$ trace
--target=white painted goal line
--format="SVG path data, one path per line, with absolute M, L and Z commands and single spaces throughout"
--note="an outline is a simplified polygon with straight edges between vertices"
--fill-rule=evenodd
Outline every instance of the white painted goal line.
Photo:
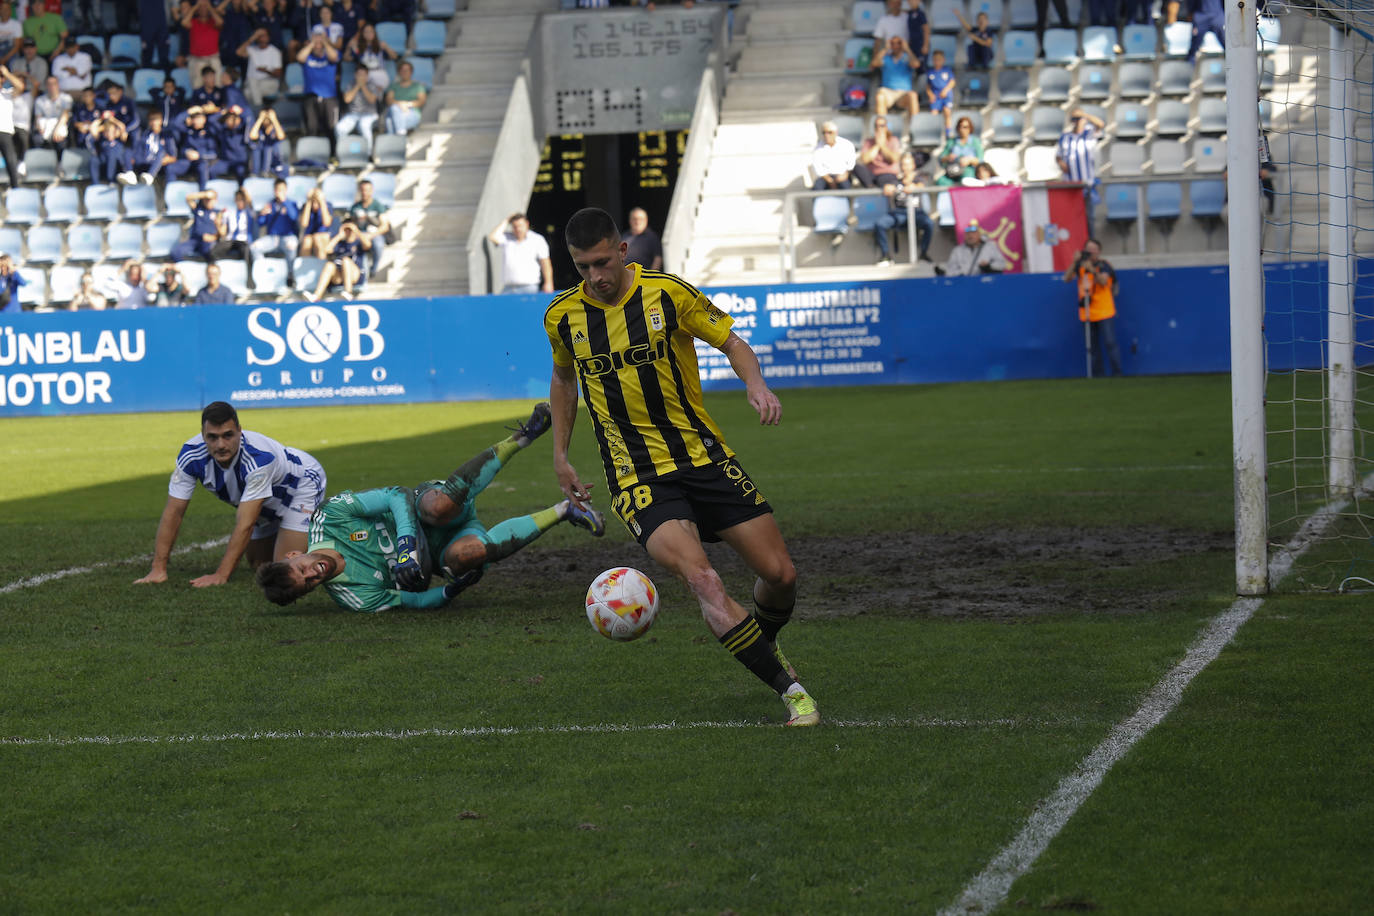
M 966 916 L 971 913 L 987 913 L 1003 904 L 1016 880 L 1030 869 L 1067 822 L 1103 780 L 1113 765 L 1177 706 L 1189 682 L 1219 655 L 1243 624 L 1248 621 L 1264 602 L 1259 597 L 1238 598 L 1230 607 L 1211 619 L 1177 664 L 1146 695 L 1136 712 L 1121 722 L 1078 765 L 1074 772 L 1063 778 L 1052 794 L 1041 802 L 1022 827 L 1021 831 L 967 884 L 955 902 L 939 911 L 939 916 Z M 1304 523 L 1290 541 L 1272 555 L 1269 567 L 1270 584 L 1275 586 L 1287 576 L 1295 562 L 1339 516 L 1350 501 L 1341 499 L 1321 507 Z M 1366 494 L 1374 483 L 1374 474 L 1364 478 L 1359 489 Z
M 139 562 L 151 562 L 152 554 L 143 554 L 118 560 L 103 561 L 81 567 L 72 567 L 10 582 L 0 587 L 0 595 L 38 586 L 67 577 L 88 573 L 99 569 Z M 172 551 L 172 555 L 177 555 L 224 546 L 229 540 L 229 536 L 222 536 L 218 538 L 180 547 Z

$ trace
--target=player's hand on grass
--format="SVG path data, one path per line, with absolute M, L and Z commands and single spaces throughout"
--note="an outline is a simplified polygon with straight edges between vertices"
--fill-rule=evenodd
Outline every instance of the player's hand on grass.
M 166 570 L 152 570 L 142 578 L 135 580 L 133 584 L 153 584 L 166 582 L 168 578 Z
M 484 567 L 479 567 L 468 571 L 458 576 L 451 582 L 442 587 L 445 601 L 451 601 L 468 588 L 475 584 L 483 577 Z
M 583 484 L 571 464 L 565 461 L 559 461 L 555 459 L 555 469 L 561 491 L 580 508 L 587 508 L 592 484 Z
M 780 402 L 770 389 L 763 385 L 747 390 L 747 397 L 749 402 L 759 414 L 761 425 L 776 425 L 780 422 L 781 414 L 781 407 Z
M 193 587 L 199 588 L 222 585 L 227 583 L 228 577 L 220 574 L 216 572 L 198 577 L 190 581 Z
M 417 551 L 417 539 L 412 535 L 404 535 L 397 538 L 398 554 L 394 571 L 395 579 L 400 588 L 407 591 L 423 591 L 427 582 Z

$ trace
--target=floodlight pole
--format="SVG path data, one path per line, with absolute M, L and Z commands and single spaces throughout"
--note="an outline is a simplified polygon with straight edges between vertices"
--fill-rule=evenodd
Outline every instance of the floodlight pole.
M 1263 328 L 1263 267 L 1261 257 L 1259 157 L 1257 18 L 1253 0 L 1226 0 L 1225 22 L 1228 149 L 1228 220 L 1235 531 L 1236 592 L 1242 595 L 1260 595 L 1268 591 L 1266 454 L 1264 397 L 1265 379 Z
M 1355 397 L 1353 279 L 1349 202 L 1353 199 L 1353 157 L 1354 111 L 1358 100 L 1351 97 L 1352 58 L 1343 29 L 1333 25 L 1330 29 L 1330 93 L 1327 130 L 1329 148 L 1327 178 L 1330 207 L 1328 221 L 1328 330 L 1327 334 L 1328 412 L 1328 490 L 1330 499 L 1347 499 L 1353 495 L 1356 479 L 1354 456 L 1354 403 Z

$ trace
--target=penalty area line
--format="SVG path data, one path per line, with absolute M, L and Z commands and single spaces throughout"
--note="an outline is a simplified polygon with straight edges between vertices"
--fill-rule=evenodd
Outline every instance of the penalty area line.
M 143 554 L 137 556 L 116 560 L 99 562 L 86 566 L 69 568 L 14 581 L 0 587 L 0 595 L 35 587 L 68 577 L 92 572 L 101 569 L 143 561 L 151 561 L 152 554 Z M 177 555 L 224 546 L 229 540 L 228 535 L 215 539 L 185 546 L 175 549 L 172 554 Z
M 419 738 L 457 738 L 516 737 L 538 735 L 595 735 L 674 731 L 748 729 L 772 726 L 755 721 L 729 720 L 725 721 L 667 722 L 642 724 L 604 723 L 588 725 L 518 726 L 486 726 L 448 729 L 430 728 L 372 730 L 260 730 L 217 734 L 53 736 L 37 737 L 0 737 L 0 747 L 68 747 L 84 745 L 152 745 L 217 744 L 260 741 L 383 740 L 401 741 Z M 1054 722 L 1012 718 L 985 719 L 910 718 L 864 720 L 825 720 L 823 727 L 859 730 L 872 729 L 965 729 L 1069 726 L 1073 721 Z
M 1124 754 L 1174 710 L 1191 680 L 1216 658 L 1263 603 L 1262 597 L 1243 597 L 1209 621 L 1180 661 L 1148 692 L 1135 712 L 1117 725 L 1036 808 L 1017 835 L 968 883 L 954 903 L 938 911 L 938 916 L 957 916 L 989 912 L 1004 903 L 1015 881 L 1031 869 L 1038 858 Z M 1277 583 L 1287 576 L 1296 560 L 1333 524 L 1350 501 L 1342 499 L 1321 507 L 1305 522 L 1291 540 L 1274 554 L 1269 565 L 1270 583 Z M 1374 483 L 1374 474 L 1361 483 L 1361 492 L 1367 492 Z

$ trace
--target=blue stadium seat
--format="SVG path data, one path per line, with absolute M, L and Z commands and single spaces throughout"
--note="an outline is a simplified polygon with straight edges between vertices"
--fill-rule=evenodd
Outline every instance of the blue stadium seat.
M 1047 29 L 1044 36 L 1044 59 L 1047 64 L 1071 64 L 1078 58 L 1078 33 L 1071 29 Z
M 968 10 L 967 17 L 971 23 L 975 21 L 978 14 L 982 12 L 987 14 L 990 28 L 996 31 L 1000 31 L 1002 27 L 1003 12 L 1002 7 L 1002 0 L 969 0 L 967 6 Z
M 115 292 L 115 284 L 121 277 L 120 265 L 113 263 L 96 263 L 89 269 L 93 276 L 95 288 L 107 297 L 107 307 L 114 307 L 118 301 Z
M 1146 136 L 1149 117 L 1148 108 L 1141 104 L 1130 102 L 1120 102 L 1115 109 L 1115 124 L 1114 137 L 1128 139 L 1138 139 Z
M 352 86 L 357 68 L 357 63 L 353 61 L 343 61 L 339 66 L 338 84 L 342 87 Z
M 1224 54 L 1224 50 L 1215 32 L 1209 32 L 1205 34 L 1198 51 L 1199 57 L 1215 56 Z
M 156 218 L 159 213 L 154 189 L 151 185 L 139 184 L 124 187 L 122 191 L 122 200 L 125 219 L 130 220 L 143 220 Z
M 72 265 L 63 265 L 53 268 L 50 275 L 51 293 L 49 300 L 50 304 L 64 307 L 70 303 L 80 289 L 80 279 L 86 268 Z
M 8 226 L 0 227 L 0 254 L 7 254 L 17 263 L 22 262 L 22 233 L 19 229 Z
M 79 196 L 75 185 L 68 184 L 50 186 L 43 191 L 43 204 L 47 222 L 62 223 L 73 222 L 80 218 L 79 207 Z
M 1163 32 L 1164 56 L 1170 58 L 1181 58 L 1187 56 L 1192 41 L 1192 26 L 1190 22 L 1178 21 L 1165 27 Z
M 931 37 L 930 49 L 932 54 L 938 49 L 945 55 L 946 64 L 952 68 L 956 68 L 956 58 L 959 54 L 959 42 L 957 36 L 948 34 L 934 33 Z M 958 66 L 962 66 L 962 60 Z
M 71 226 L 67 231 L 68 260 L 73 261 L 94 262 L 103 259 L 103 230 L 98 224 L 80 223 Z
M 58 179 L 58 155 L 52 150 L 43 148 L 30 148 L 23 157 L 26 172 L 24 182 L 30 184 L 48 183 Z
M 988 74 L 974 71 L 967 71 L 961 77 L 962 88 L 961 93 L 961 105 L 982 107 L 988 103 L 990 96 L 990 87 Z
M 1046 66 L 1041 69 L 1038 79 L 1038 84 L 1040 91 L 1039 101 L 1044 102 L 1063 102 L 1068 100 L 1072 83 L 1072 78 L 1068 70 L 1062 67 L 1052 66 Z
M 944 124 L 941 114 L 926 111 L 921 111 L 910 118 L 910 145 L 917 149 L 926 149 L 940 146 L 944 141 Z
M 173 61 L 180 56 L 180 34 L 174 30 L 169 32 L 168 39 L 168 51 L 169 59 Z
M 298 62 L 292 61 L 286 65 L 284 75 L 284 91 L 287 96 L 297 98 L 304 97 L 304 74 L 302 65 Z
M 108 257 L 113 260 L 141 259 L 144 235 L 142 227 L 139 223 L 119 222 L 110 226 L 107 233 Z
M 243 182 L 242 188 L 248 195 L 255 209 L 259 209 L 273 198 L 274 179 L 260 176 L 251 176 Z
M 337 169 L 360 169 L 366 167 L 371 159 L 366 138 L 356 134 L 352 134 L 343 138 L 336 143 Z
M 1037 143 L 1056 142 L 1065 130 L 1066 124 L 1066 115 L 1058 106 L 1041 105 L 1034 107 L 1031 111 L 1031 140 Z
M 316 180 L 310 176 L 293 174 L 288 177 L 287 198 L 303 206 L 310 190 L 314 189 L 317 184 Z
M 1227 140 L 1219 138 L 1209 137 L 1193 141 L 1192 149 L 1193 157 L 1193 171 L 1200 173 L 1219 173 L 1225 171 L 1227 164 Z
M 1035 33 L 1031 31 L 1014 30 L 1006 33 L 1003 37 L 1002 43 L 1003 55 L 1003 65 L 1009 67 L 1030 67 L 1035 65 L 1038 50 Z
M 1146 209 L 1149 220 L 1159 228 L 1165 239 L 1165 249 L 1168 250 L 1168 240 L 1176 221 L 1181 214 L 1182 194 L 1182 185 L 1178 182 L 1167 181 L 1165 182 L 1152 182 L 1146 185 Z
M 47 300 L 47 274 L 41 268 L 24 266 L 18 269 L 18 273 L 27 282 L 19 288 L 18 298 L 21 305 L 34 307 L 43 305 Z
M 1123 27 L 1122 36 L 1123 60 L 1145 61 L 1154 59 L 1158 52 L 1158 34 L 1156 29 L 1153 25 L 1131 24 Z
M 1187 103 L 1166 99 L 1158 102 L 1156 106 L 1156 125 L 1154 131 L 1155 135 L 1163 137 L 1178 137 L 1187 133 L 1187 124 L 1189 116 L 1189 108 Z
M 323 169 L 327 167 L 330 156 L 330 144 L 328 138 L 315 136 L 302 136 L 296 142 L 295 150 L 292 159 L 292 166 L 298 168 Z M 312 165 L 301 163 L 314 163 Z
M 932 31 L 936 33 L 960 33 L 963 29 L 957 14 L 963 14 L 963 0 L 931 0 L 927 5 L 928 16 Z
M 1185 97 L 1190 94 L 1194 70 L 1194 65 L 1184 60 L 1167 60 L 1162 62 L 1159 69 L 1158 86 L 1160 94 L 1164 96 Z
M 1220 225 L 1226 201 L 1226 186 L 1223 180 L 1199 180 L 1191 183 L 1189 187 L 1190 204 L 1192 216 L 1201 223 L 1207 236 L 1208 245 L 1210 249 L 1213 234 Z
M 94 71 L 92 84 L 98 92 L 108 85 L 118 85 L 128 89 L 128 81 L 123 71 L 108 69 Z
M 1184 171 L 1185 152 L 1181 142 L 1174 140 L 1155 140 L 1149 146 L 1149 157 L 1153 174 L 1176 174 Z
M 109 65 L 113 68 L 120 69 L 134 69 L 138 67 L 141 59 L 142 45 L 140 36 L 136 34 L 118 33 L 110 36 L 108 54 Z
M 177 87 L 189 94 L 192 90 L 191 83 L 191 78 L 188 70 L 184 67 L 178 67 L 171 70 L 169 75 Z
M 854 213 L 857 220 L 854 228 L 858 231 L 872 231 L 875 227 L 879 218 L 885 215 L 889 211 L 888 199 L 884 196 L 865 196 L 854 199 Z
M 1000 104 L 1018 104 L 1023 103 L 1029 98 L 1029 71 L 1020 69 L 1005 68 L 998 71 L 996 77 Z
M 456 14 L 456 0 L 425 0 L 424 7 L 424 14 L 427 19 L 450 19 Z
M 247 264 L 244 260 L 232 259 L 221 259 L 216 262 L 221 272 L 221 283 L 234 292 L 237 297 L 247 296 L 249 292 L 249 273 Z
M 375 138 L 373 150 L 373 158 L 375 166 L 382 168 L 402 168 L 406 163 L 406 137 L 389 134 L 384 134 Z
M 412 77 L 414 81 L 423 85 L 428 89 L 433 89 L 435 78 L 435 64 L 433 58 L 421 57 L 408 57 L 404 59 L 411 64 L 413 70 Z
M 164 259 L 169 256 L 173 247 L 181 240 L 183 229 L 180 223 L 166 220 L 149 223 L 146 229 L 147 258 L 152 259 Z
M 873 42 L 871 38 L 851 37 L 846 41 L 843 49 L 844 65 L 847 73 L 858 75 L 868 75 L 872 69 L 872 54 Z
M 51 225 L 37 225 L 29 228 L 26 241 L 28 252 L 27 260 L 31 263 L 51 264 L 61 260 L 62 252 L 62 231 L 59 227 Z
M 288 133 L 300 131 L 303 127 L 303 111 L 300 101 L 284 97 L 280 97 L 273 101 L 273 107 L 282 126 Z
M 1274 17 L 1262 16 L 1258 18 L 1257 29 L 1257 40 L 1260 54 L 1272 54 L 1279 45 L 1281 30 L 1280 20 Z
M 324 263 L 322 259 L 311 257 L 296 257 L 293 261 L 292 273 L 295 281 L 295 287 L 299 290 L 308 290 L 313 291 L 317 286 Z
M 941 191 L 937 194 L 935 206 L 936 210 L 935 220 L 941 227 L 953 227 L 955 223 L 951 197 L 948 191 Z
M 92 181 L 92 154 L 87 148 L 69 148 L 62 151 L 59 162 L 59 172 L 63 179 L 70 181 Z
M 357 179 L 353 174 L 333 173 L 325 176 L 321 184 L 326 201 L 331 208 L 341 208 L 345 209 L 351 206 L 356 198 Z
M 1111 27 L 1091 26 L 1083 30 L 1082 40 L 1083 60 L 1091 62 L 1113 62 L 1116 56 L 1114 48 L 1117 43 L 1117 37 L 1115 29 Z
M 1017 108 L 998 108 L 993 111 L 991 116 L 992 128 L 991 142 L 995 144 L 1010 145 L 1019 144 L 1023 134 L 1024 120 L 1023 113 Z
M 151 89 L 160 88 L 164 79 L 163 71 L 152 68 L 141 68 L 134 71 L 132 79 L 132 88 L 136 103 L 143 105 L 152 105 Z
M 1080 65 L 1078 79 L 1080 100 L 1103 100 L 1109 98 L 1112 93 L 1112 67 L 1108 64 L 1084 64 Z
M 255 294 L 261 296 L 278 296 L 287 290 L 288 265 L 284 259 L 275 257 L 256 257 L 253 262 L 251 274 Z
M 831 234 L 847 232 L 850 206 L 847 198 L 835 196 L 825 196 L 812 199 L 814 231 L 820 234 Z
M 851 28 L 856 35 L 871 36 L 878 20 L 885 12 L 884 4 L 875 0 L 858 0 L 854 4 L 851 11 Z
M 442 55 L 446 49 L 447 37 L 447 26 L 444 22 L 435 20 L 419 20 L 414 23 L 412 35 L 414 42 L 413 53 L 420 56 L 433 57 Z M 398 52 L 404 45 L 392 45 Z M 379 23 L 379 28 L 386 23 Z
M 1008 28 L 1016 30 L 1030 30 L 1035 27 L 1037 19 L 1035 4 L 1035 0 L 1011 0 L 1008 17 Z
M 206 272 L 207 264 L 201 260 L 185 259 L 177 262 L 178 269 L 181 274 L 184 287 L 189 297 L 193 297 L 197 293 L 205 286 L 207 281 Z
M 217 206 L 232 208 L 235 194 L 240 184 L 232 179 L 218 178 L 210 180 L 207 184 L 206 190 L 212 190 L 217 194 Z
M 1220 135 L 1227 133 L 1227 119 L 1226 102 L 1225 98 L 1205 97 L 1199 101 L 1197 118 L 1196 133 L 1207 135 Z
M 396 22 L 378 22 L 376 26 L 377 38 L 388 45 L 399 54 L 403 54 L 407 46 L 406 26 L 402 23 Z
M 1203 93 L 1209 94 L 1226 93 L 1226 78 L 1224 60 L 1216 59 L 1208 59 L 1200 63 L 1201 82 L 1200 88 Z
M 373 183 L 374 191 L 374 197 L 389 208 L 394 206 L 397 177 L 394 173 L 377 171 L 371 171 L 364 177 Z
M 1134 184 L 1110 184 L 1103 189 L 1106 200 L 1106 217 L 1107 223 L 1117 229 L 1122 239 L 1122 252 L 1126 251 L 1129 231 L 1139 219 L 1139 195 L 1138 186 Z
M 163 193 L 163 211 L 167 216 L 180 217 L 189 216 L 191 211 L 187 201 L 187 195 L 198 190 L 198 185 L 193 182 L 180 180 L 166 182 Z
M 86 221 L 108 221 L 118 218 L 120 195 L 118 185 L 105 185 L 93 184 L 87 186 L 83 193 L 83 199 Z
M 41 221 L 40 209 L 41 197 L 39 190 L 28 188 L 11 188 L 5 191 L 4 197 L 6 212 L 5 224 L 23 225 L 36 223 Z
M 1117 93 L 1120 98 L 1146 98 L 1154 92 L 1155 71 L 1152 63 L 1137 61 L 1120 63 L 1117 75 Z

